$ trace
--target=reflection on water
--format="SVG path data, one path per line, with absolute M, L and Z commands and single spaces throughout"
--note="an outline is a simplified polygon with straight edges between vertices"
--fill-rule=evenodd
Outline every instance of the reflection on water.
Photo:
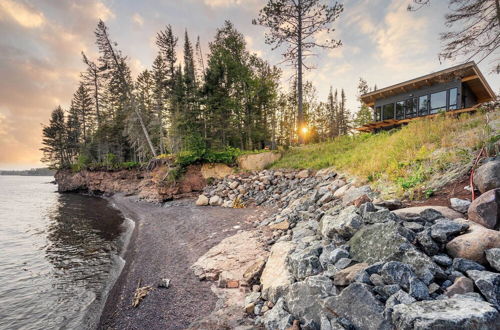
M 0 329 L 85 329 L 94 328 L 107 292 L 122 264 L 118 256 L 126 228 L 121 214 L 102 199 L 74 194 L 56 194 L 54 185 L 45 183 L 52 178 L 44 177 L 0 177 L 0 284 Z

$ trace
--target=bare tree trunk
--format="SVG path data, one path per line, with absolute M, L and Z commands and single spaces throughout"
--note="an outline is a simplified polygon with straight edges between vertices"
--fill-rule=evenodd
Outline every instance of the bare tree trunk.
M 500 27 L 500 0 L 495 0 L 496 8 L 497 17 L 499 24 Z
M 302 11 L 301 0 L 298 0 L 298 26 L 297 30 L 298 44 L 298 64 L 297 62 L 298 68 L 297 72 L 298 78 L 297 76 L 298 88 L 298 115 L 297 120 L 298 138 L 299 144 L 304 144 L 304 139 L 301 130 L 303 126 L 303 93 L 302 70 L 303 65 L 302 60 Z

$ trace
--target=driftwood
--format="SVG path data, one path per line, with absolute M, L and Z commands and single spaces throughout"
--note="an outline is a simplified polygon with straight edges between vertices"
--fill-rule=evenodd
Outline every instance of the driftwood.
M 153 290 L 153 287 L 149 286 L 140 287 L 141 283 L 141 279 L 140 281 L 139 279 L 137 287 L 134 293 L 132 304 L 133 307 L 138 307 L 142 300 L 147 296 L 149 292 Z

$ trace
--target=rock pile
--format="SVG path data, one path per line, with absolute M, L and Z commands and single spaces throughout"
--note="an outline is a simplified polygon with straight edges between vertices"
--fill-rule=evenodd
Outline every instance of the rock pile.
M 264 171 L 245 176 L 232 176 L 216 182 L 204 190 L 203 204 L 231 206 L 232 201 L 239 200 L 249 204 L 279 206 L 279 212 L 261 221 L 257 226 L 269 226 L 274 232 L 269 255 L 258 284 L 247 297 L 245 309 L 256 325 L 272 329 L 285 329 L 300 321 L 300 329 L 416 329 L 433 328 L 468 329 L 472 328 L 497 329 L 500 323 L 500 235 L 497 222 L 482 223 L 474 219 L 474 204 L 453 200 L 454 209 L 429 207 L 393 210 L 402 205 L 397 201 L 383 201 L 367 186 L 358 187 L 347 179 L 325 169 L 314 175 L 310 172 Z M 499 209 L 498 194 L 494 189 L 493 200 L 486 198 L 487 207 L 479 207 L 478 214 L 491 217 L 492 203 Z M 467 213 L 471 216 L 469 220 L 457 218 Z

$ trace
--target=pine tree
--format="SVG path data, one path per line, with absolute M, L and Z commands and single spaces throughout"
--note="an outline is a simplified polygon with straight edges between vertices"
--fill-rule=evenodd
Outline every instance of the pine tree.
M 42 142 L 44 146 L 40 149 L 43 153 L 42 162 L 48 163 L 50 168 L 56 169 L 70 165 L 70 160 L 67 151 L 67 133 L 64 112 L 60 106 L 52 111 L 49 124 L 43 127 L 43 138 Z
M 77 118 L 78 122 L 81 127 L 81 139 L 79 142 L 85 146 L 89 144 L 91 139 L 91 136 L 94 130 L 94 112 L 92 107 L 93 105 L 92 99 L 87 88 L 83 82 L 81 82 L 78 89 L 74 94 L 71 104 L 71 109 L 73 109 Z
M 320 0 L 269 0 L 264 8 L 260 10 L 259 16 L 257 20 L 253 20 L 253 24 L 257 24 L 268 27 L 270 31 L 266 36 L 265 41 L 269 44 L 273 44 L 275 49 L 283 45 L 287 46 L 283 54 L 284 60 L 293 64 L 297 69 L 298 107 L 297 118 L 299 132 L 304 125 L 303 100 L 303 68 L 310 68 L 304 64 L 304 58 L 313 55 L 311 51 L 315 48 L 328 48 L 332 49 L 341 45 L 340 41 L 328 39 L 323 42 L 318 41 L 317 35 L 322 32 L 328 34 L 334 31 L 330 26 L 339 16 L 343 9 L 343 5 L 336 2 L 332 5 L 325 4 Z M 303 136 L 299 134 L 299 143 L 302 143 Z
M 164 142 L 164 119 L 167 108 L 168 100 L 167 78 L 166 77 L 167 67 L 164 58 L 160 54 L 154 59 L 152 70 L 152 76 L 154 85 L 153 90 L 153 94 L 154 110 L 156 114 L 156 120 L 153 127 L 153 131 L 158 141 L 159 148 L 161 155 L 166 153 Z
M 360 102 L 360 106 L 355 118 L 353 122 L 356 127 L 362 126 L 373 121 L 373 114 L 371 108 L 366 105 L 361 99 L 361 95 L 368 93 L 369 91 L 368 83 L 362 78 L 360 77 L 358 87 L 358 101 Z
M 112 72 L 118 80 L 126 98 L 127 98 L 126 103 L 135 113 L 141 127 L 144 137 L 146 140 L 150 151 L 153 156 L 156 156 L 156 151 L 151 141 L 149 134 L 138 109 L 136 103 L 132 90 L 130 79 L 130 72 L 124 58 L 119 51 L 115 50 L 114 46 L 115 44 L 110 39 L 107 27 L 101 19 L 95 32 L 98 47 L 101 54 L 101 60 Z

